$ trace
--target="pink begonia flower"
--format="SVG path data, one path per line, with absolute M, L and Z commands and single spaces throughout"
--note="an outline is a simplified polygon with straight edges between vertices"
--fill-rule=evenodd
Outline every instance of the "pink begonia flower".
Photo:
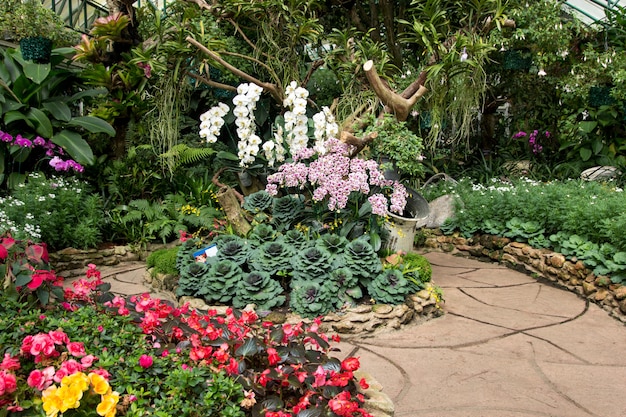
M 41 354 L 47 356 L 51 356 L 56 351 L 54 342 L 52 338 L 47 334 L 38 334 L 32 337 L 32 344 L 30 348 L 30 355 L 37 356 Z
M 81 342 L 71 342 L 66 345 L 66 347 L 68 351 L 72 356 L 80 358 L 86 355 L 85 349 L 83 343 Z
M 318 366 L 318 367 L 314 373 L 315 380 L 313 384 L 312 383 L 312 387 L 323 387 L 326 383 L 326 379 L 327 373 L 322 366 Z
M 5 394 L 9 394 L 13 392 L 17 389 L 17 380 L 15 375 L 6 371 L 2 370 L 0 373 L 0 397 Z
M 151 356 L 144 354 L 139 358 L 139 364 L 142 368 L 146 369 L 152 366 L 153 364 L 153 359 Z
M 94 361 L 96 361 L 99 359 L 95 356 L 90 354 L 83 357 L 82 357 L 80 362 L 84 369 L 92 366 Z
M 5 353 L 4 358 L 0 364 L 0 370 L 7 370 L 5 371 L 13 370 L 17 370 L 21 368 L 21 366 L 18 358 L 16 357 L 11 356 L 9 353 Z
M 72 359 L 71 359 L 62 363 L 61 367 L 59 368 L 55 374 L 54 379 L 55 382 L 60 383 L 65 376 L 73 375 L 74 373 L 81 372 L 83 369 L 82 365 L 78 362 Z
M 55 344 L 60 345 L 61 345 L 65 344 L 69 342 L 69 338 L 66 333 L 61 330 L 56 330 L 48 332 L 48 334 Z
M 53 366 L 49 366 L 42 370 L 36 369 L 32 371 L 29 375 L 27 379 L 27 384 L 31 387 L 36 389 L 42 391 L 47 388 L 52 384 L 55 371 Z

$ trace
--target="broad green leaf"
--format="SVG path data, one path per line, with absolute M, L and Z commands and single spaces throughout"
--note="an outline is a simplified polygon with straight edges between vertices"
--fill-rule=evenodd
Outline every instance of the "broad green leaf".
M 382 243 L 381 237 L 378 233 L 371 231 L 370 232 L 370 243 L 374 251 L 377 252 L 380 250 Z
M 6 82 L 11 82 L 10 73 L 4 63 L 5 62 L 0 62 L 0 79 L 5 81 Z
M 29 124 L 29 127 L 34 128 L 35 127 L 31 120 L 24 114 L 22 112 L 14 111 L 10 111 L 4 114 L 4 123 L 7 125 L 19 120 L 25 121 L 28 126 Z
M 623 265 L 626 265 L 626 252 L 619 252 L 614 255 L 613 259 L 615 263 Z
M 94 161 L 94 156 L 92 150 L 87 142 L 83 139 L 81 135 L 75 132 L 64 130 L 52 137 L 51 141 L 57 145 L 60 146 L 77 162 L 84 165 L 91 165 Z
M 95 88 L 97 89 L 92 89 L 81 91 L 77 93 L 70 97 L 67 101 L 70 102 L 74 102 L 86 97 L 93 97 L 106 94 L 108 93 L 108 90 L 104 88 Z
M 255 338 L 248 338 L 244 344 L 239 347 L 234 353 L 238 356 L 252 356 L 259 352 L 260 348 L 259 343 Z
M 40 135 L 46 138 L 50 138 L 53 134 L 53 130 L 52 125 L 48 117 L 42 111 L 35 107 L 31 107 L 26 114 L 28 119 L 32 121 L 36 127 L 36 132 Z
M 12 111 L 16 111 L 24 107 L 25 107 L 25 105 L 21 103 L 17 102 L 13 100 L 7 100 L 3 103 L 2 108 L 3 112 L 6 113 Z
M 25 272 L 21 272 L 16 276 L 15 281 L 15 285 L 18 287 L 22 287 L 31 282 L 32 278 L 30 273 Z
M 76 117 L 72 119 L 68 123 L 68 125 L 73 126 L 79 126 L 84 128 L 92 133 L 105 133 L 112 137 L 115 136 L 115 129 L 107 122 L 99 118 L 91 116 L 84 116 L 80 117 Z
M 586 148 L 581 148 L 580 151 L 580 156 L 583 161 L 587 161 L 591 158 L 592 154 L 592 152 L 590 149 Z
M 239 159 L 236 155 L 230 152 L 223 151 L 219 151 L 216 156 L 218 159 L 222 159 L 234 161 L 238 161 Z
M 32 62 L 26 62 L 23 66 L 24 73 L 26 77 L 35 83 L 40 84 L 47 78 L 50 73 L 51 69 L 51 63 L 43 64 L 39 64 Z
M 596 121 L 581 121 L 579 124 L 579 128 L 582 132 L 587 133 L 591 133 L 597 126 L 598 122 Z
M 39 300 L 42 305 L 47 305 L 49 301 L 50 297 L 50 293 L 43 287 L 39 287 L 36 292 L 37 296 Z
M 371 203 L 370 204 L 368 200 L 361 205 L 361 206 L 358 211 L 358 217 L 361 218 L 365 216 L 366 215 L 371 214 L 372 210 Z
M 604 146 L 601 140 L 594 140 L 592 144 L 592 149 L 594 154 L 599 154 Z
M 71 110 L 67 104 L 61 101 L 50 101 L 42 103 L 43 107 L 57 120 L 65 122 L 69 122 L 71 119 Z

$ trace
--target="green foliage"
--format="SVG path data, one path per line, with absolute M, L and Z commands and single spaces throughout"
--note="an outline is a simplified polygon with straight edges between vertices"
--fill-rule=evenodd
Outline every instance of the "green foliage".
M 99 118 L 79 115 L 78 102 L 101 93 L 101 91 L 81 88 L 81 84 L 77 80 L 77 71 L 68 66 L 67 50 L 55 50 L 48 64 L 38 64 L 26 61 L 14 49 L 3 49 L 0 65 L 0 104 L 3 116 L 0 122 L 0 130 L 15 136 L 19 134 L 32 140 L 39 136 L 64 149 L 67 154 L 77 162 L 84 165 L 93 164 L 95 159 L 91 148 L 84 136 L 101 134 L 113 136 L 115 132 L 109 124 Z M 3 144 L 0 148 L 0 183 L 4 182 L 10 175 L 18 176 L 26 170 L 30 170 L 41 160 L 46 158 L 30 148 L 26 149 L 16 146 L 5 147 Z M 11 185 L 19 181 L 9 179 Z
M 263 271 L 268 273 L 271 275 L 275 275 L 281 272 L 292 271 L 291 259 L 294 255 L 294 251 L 284 243 L 279 240 L 275 241 L 267 241 L 259 246 L 250 257 L 249 265 L 252 270 Z
M 196 295 L 204 285 L 204 282 L 207 278 L 210 266 L 202 262 L 194 262 L 187 265 L 184 269 L 180 271 L 180 276 L 176 292 L 177 296 L 190 295 Z
M 46 242 L 51 249 L 62 249 L 68 247 L 83 249 L 94 248 L 101 242 L 101 228 L 104 222 L 103 204 L 99 196 L 91 193 L 90 187 L 85 183 L 74 178 L 66 179 L 58 177 L 46 178 L 40 174 L 31 174 L 26 183 L 16 188 L 12 195 L 3 200 L 0 218 L 0 228 L 4 230 L 12 229 L 16 238 L 23 238 Z
M 431 281 L 432 273 L 432 267 L 429 261 L 423 256 L 413 252 L 402 255 L 401 260 L 401 264 L 397 267 L 402 273 L 405 279 L 412 285 L 412 290 L 417 291 L 423 289 L 425 284 Z
M 336 293 L 331 291 L 326 285 L 313 281 L 306 281 L 296 280 L 292 282 L 292 289 L 290 295 L 290 306 L 293 311 L 304 317 L 311 318 L 322 316 L 333 310 L 335 302 Z
M 296 256 L 290 259 L 293 270 L 293 276 L 297 279 L 305 281 L 316 281 L 320 283 L 323 281 L 324 277 L 333 267 L 333 259 L 332 253 L 321 247 L 316 246 L 312 246 L 307 248 L 303 251 L 296 254 Z
M 342 256 L 344 264 L 350 268 L 353 275 L 358 277 L 360 282 L 364 283 L 366 285 L 382 268 L 380 260 L 371 245 L 363 239 L 357 239 L 347 244 L 345 250 Z
M 370 117 L 367 129 L 363 133 L 357 132 L 355 136 L 360 137 L 375 131 L 378 135 L 371 143 L 370 148 L 373 159 L 378 160 L 382 158 L 388 158 L 397 168 L 402 173 L 411 178 L 419 178 L 423 176 L 424 172 L 424 166 L 421 159 L 424 148 L 422 138 L 409 129 L 406 122 L 398 122 L 392 114 L 386 114 L 382 120 L 375 121 L 373 117 Z
M 167 249 L 160 249 L 153 252 L 147 257 L 146 262 L 148 268 L 154 268 L 155 273 L 167 274 L 174 275 L 178 275 L 177 263 L 179 248 L 178 246 Z
M 457 185 L 441 184 L 425 189 L 424 193 L 430 198 L 440 195 L 450 193 L 456 196 L 457 202 L 454 218 L 446 222 L 441 229 L 446 235 L 457 231 L 468 237 L 478 233 L 485 233 L 506 236 L 519 241 L 528 243 L 536 247 L 551 248 L 567 257 L 581 260 L 599 275 L 611 275 L 615 282 L 621 282 L 625 278 L 621 252 L 626 252 L 626 237 L 623 227 L 625 222 L 622 208 L 626 203 L 623 191 L 613 183 L 587 182 L 574 180 L 543 183 L 523 179 L 513 182 L 491 181 L 488 187 L 468 180 L 460 180 Z
M 243 275 L 242 279 L 237 284 L 235 296 L 232 301 L 233 306 L 237 308 L 243 308 L 249 304 L 255 304 L 257 311 L 266 311 L 282 305 L 285 301 L 285 296 L 281 293 L 284 291 L 279 282 L 271 278 L 268 273 L 260 271 L 254 271 Z
M 237 283 L 243 279 L 243 271 L 236 263 L 227 259 L 215 261 L 207 272 L 207 276 L 203 280 L 202 285 L 197 294 L 208 301 L 213 301 L 225 304 L 229 303 L 235 295 L 236 291 Z
M 187 204 L 184 196 L 168 194 L 162 202 L 157 201 L 151 202 L 145 199 L 133 200 L 127 205 L 120 205 L 111 211 L 111 226 L 114 235 L 134 243 L 146 243 L 158 238 L 164 243 L 177 237 L 180 230 L 194 232 L 203 228 L 210 229 L 213 225 L 213 220 L 220 215 L 217 209 L 210 206 L 193 207 Z
M 291 224 L 292 226 L 304 211 L 304 205 L 301 197 L 290 195 L 282 197 L 274 198 L 272 204 L 272 219 L 274 224 L 281 228 L 288 229 Z
M 268 194 L 265 190 L 261 190 L 244 197 L 244 203 L 242 207 L 246 210 L 254 214 L 269 209 L 273 202 L 273 197 Z
M 395 305 L 403 303 L 411 291 L 412 287 L 407 279 L 404 278 L 403 274 L 400 270 L 393 268 L 387 268 L 375 277 L 368 285 L 368 291 L 371 297 L 378 303 L 390 304 Z
M 218 251 L 217 260 L 230 260 L 241 266 L 249 261 L 251 249 L 244 239 L 236 236 L 233 236 L 227 239 L 216 240 Z
M 19 40 L 30 37 L 44 36 L 55 41 L 62 46 L 67 46 L 66 41 L 71 38 L 75 38 L 77 34 L 72 34 L 70 30 L 66 28 L 64 23 L 60 17 L 49 7 L 44 6 L 39 0 L 6 0 L 0 7 L 0 33 L 4 34 L 5 38 Z

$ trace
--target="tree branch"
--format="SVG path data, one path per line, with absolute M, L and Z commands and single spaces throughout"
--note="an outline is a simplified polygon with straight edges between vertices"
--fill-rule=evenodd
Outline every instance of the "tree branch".
M 249 82 L 257 85 L 270 94 L 277 102 L 282 104 L 283 100 L 283 94 L 275 84 L 265 83 L 237 68 L 224 60 L 215 53 L 207 48 L 189 35 L 186 40 L 212 59 L 220 64 L 233 74 Z
M 188 71 L 187 70 L 186 74 L 191 77 L 200 82 L 211 87 L 236 92 L 237 88 L 233 86 L 213 81 L 197 74 L 192 73 Z
M 373 61 L 369 59 L 363 66 L 367 78 L 374 91 L 383 104 L 395 115 L 398 121 L 405 121 L 408 117 L 411 108 L 428 90 L 421 84 L 414 93 L 410 97 L 406 98 L 401 95 L 396 93 L 390 89 L 388 85 L 381 79 L 376 70 Z

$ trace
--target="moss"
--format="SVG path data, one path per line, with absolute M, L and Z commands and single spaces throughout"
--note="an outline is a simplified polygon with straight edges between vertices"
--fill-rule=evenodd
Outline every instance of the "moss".
M 168 249 L 161 249 L 154 252 L 149 255 L 146 261 L 149 268 L 154 268 L 154 272 L 163 274 L 178 275 L 178 269 L 177 271 L 176 261 L 179 249 L 179 246 Z

